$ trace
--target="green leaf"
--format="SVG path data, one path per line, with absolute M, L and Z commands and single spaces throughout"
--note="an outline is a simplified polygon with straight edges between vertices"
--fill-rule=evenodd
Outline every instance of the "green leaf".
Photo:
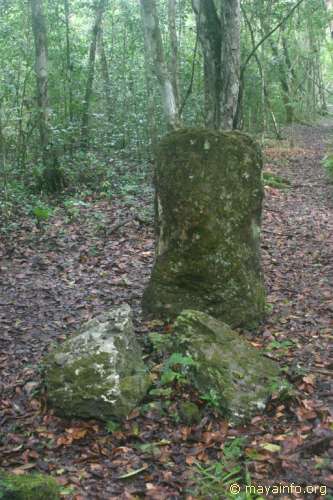
M 32 212 L 36 219 L 41 220 L 48 220 L 52 212 L 53 211 L 49 208 L 38 206 L 34 208 L 33 208 Z
M 161 383 L 162 385 L 171 383 L 180 377 L 180 374 L 174 371 L 170 370 L 166 370 L 166 371 L 162 373 L 161 378 Z
M 106 428 L 107 432 L 111 434 L 120 430 L 121 426 L 120 426 L 119 422 L 113 421 L 111 420 L 106 423 Z
M 168 367 L 176 365 L 187 366 L 191 366 L 195 365 L 195 362 L 191 356 L 183 356 L 181 353 L 175 352 L 169 358 L 166 362 L 166 366 Z

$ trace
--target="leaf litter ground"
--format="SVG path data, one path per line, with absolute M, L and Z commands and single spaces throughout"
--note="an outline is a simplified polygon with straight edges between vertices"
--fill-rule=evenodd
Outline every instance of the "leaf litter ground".
M 23 219 L 19 230 L 0 241 L 0 371 L 0 467 L 16 474 L 38 471 L 53 474 L 64 488 L 64 496 L 75 499 L 124 499 L 147 498 L 158 499 L 197 498 L 192 480 L 194 463 L 206 464 L 213 460 L 223 460 L 225 443 L 237 437 L 246 437 L 246 444 L 239 459 L 248 469 L 251 484 L 270 486 L 277 485 L 326 486 L 328 495 L 333 489 L 333 385 L 332 381 L 333 293 L 333 186 L 329 184 L 320 162 L 333 135 L 333 124 L 326 122 L 313 127 L 298 126 L 286 132 L 294 139 L 269 145 L 265 153 L 265 170 L 287 178 L 291 188 L 283 190 L 266 187 L 262 249 L 270 312 L 261 329 L 255 333 L 243 332 L 252 343 L 281 364 L 295 389 L 293 396 L 284 402 L 272 400 L 265 414 L 254 418 L 248 427 L 233 428 L 207 407 L 199 424 L 190 426 L 178 421 L 171 409 L 177 410 L 177 399 L 166 414 L 148 407 L 145 414 L 135 410 L 119 431 L 108 433 L 104 424 L 97 421 L 65 420 L 56 417 L 48 407 L 41 383 L 40 361 L 53 345 L 62 341 L 83 322 L 112 306 L 127 302 L 134 309 L 136 332 L 145 345 L 146 334 L 157 325 L 140 321 L 140 299 L 149 274 L 153 258 L 153 227 L 132 215 L 149 211 L 152 196 L 136 197 L 135 204 L 119 198 L 111 202 L 90 200 L 70 217 L 60 210 L 43 229 L 36 228 L 31 220 Z M 303 493 L 298 495 L 290 493 L 265 498 L 322 498 L 322 494 Z M 186 400 L 191 395 L 179 393 L 179 397 Z M 118 222 L 129 220 L 127 224 L 117 228 Z

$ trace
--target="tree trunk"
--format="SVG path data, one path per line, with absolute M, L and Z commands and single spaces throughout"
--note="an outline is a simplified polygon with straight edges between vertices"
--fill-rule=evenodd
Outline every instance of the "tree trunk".
M 43 163 L 45 167 L 40 181 L 40 188 L 48 192 L 56 192 L 61 190 L 64 184 L 64 179 L 63 174 L 58 164 L 56 149 L 51 145 L 50 136 L 48 98 L 48 70 L 47 33 L 42 0 L 30 0 L 32 16 L 32 25 L 34 37 L 36 58 L 35 65 L 37 89 L 38 123 Z
M 32 16 L 32 25 L 34 37 L 36 58 L 35 62 L 35 66 L 37 90 L 38 123 L 43 161 L 45 166 L 47 165 L 49 158 L 49 153 L 48 149 L 49 145 L 49 122 L 48 99 L 48 72 L 47 37 L 47 33 L 42 0 L 30 0 Z
M 24 125 L 24 118 L 26 111 L 28 116 L 31 116 L 31 109 L 27 109 L 26 93 L 28 82 L 30 75 L 31 70 L 29 67 L 26 72 L 22 84 L 22 86 L 20 98 L 18 95 L 17 103 L 16 108 L 17 106 L 17 161 L 20 169 L 25 169 L 26 164 L 27 142 L 26 140 L 27 136 L 27 131 Z
M 196 16 L 197 28 L 204 58 L 204 74 L 206 109 L 206 126 L 217 129 L 221 128 L 233 129 L 237 107 L 239 91 L 240 73 L 240 0 L 225 0 L 218 3 L 213 0 L 192 0 L 192 5 Z M 216 5 L 221 5 L 221 13 L 218 12 Z
M 168 0 L 168 28 L 170 41 L 171 51 L 171 57 L 169 65 L 169 71 L 172 79 L 172 83 L 174 90 L 176 103 L 178 110 L 180 105 L 179 82 L 179 73 L 178 50 L 178 40 L 176 24 L 176 14 L 177 0 Z
M 206 126 L 210 128 L 219 129 L 221 122 L 221 93 L 222 89 L 221 72 L 221 23 L 213 0 L 192 0 L 192 5 L 196 18 L 197 30 L 202 50 L 204 61 L 204 74 L 205 96 Z
M 333 8 L 333 1 L 331 0 L 325 0 L 327 10 L 330 15 L 329 18 L 330 16 L 329 22 L 329 26 L 331 38 L 333 38 L 333 20 L 331 16 L 331 15 Z
M 271 49 L 273 54 L 275 58 L 278 62 L 279 76 L 280 83 L 282 91 L 282 97 L 285 109 L 286 121 L 287 124 L 291 124 L 294 119 L 294 114 L 292 102 L 291 97 L 291 93 L 286 68 L 284 62 L 281 58 L 277 45 L 272 41 L 270 41 Z
M 89 111 L 92 94 L 95 69 L 96 50 L 99 32 L 101 28 L 102 18 L 107 5 L 107 0 L 100 0 L 96 8 L 95 17 L 94 23 L 92 31 L 92 37 L 90 46 L 88 68 L 88 74 L 87 78 L 85 94 L 83 111 L 82 115 L 81 132 L 81 147 L 86 148 L 88 144 L 89 140 Z
M 113 109 L 111 91 L 111 83 L 107 60 L 104 43 L 103 32 L 101 28 L 100 30 L 98 40 L 98 45 L 100 61 L 102 75 L 104 84 L 104 90 L 107 108 L 106 113 L 109 126 L 109 132 L 112 121 Z
M 295 69 L 295 61 L 293 66 L 293 64 L 292 64 L 289 52 L 288 44 L 288 40 L 287 36 L 284 32 L 283 28 L 281 29 L 282 33 L 281 40 L 282 44 L 284 57 L 286 66 L 289 74 L 291 78 L 291 82 L 296 89 L 298 86 L 297 75 Z
M 144 35 L 144 55 L 145 75 L 147 98 L 147 112 L 148 134 L 151 147 L 152 151 L 155 152 L 157 143 L 157 137 L 158 137 L 156 120 L 155 111 L 155 91 L 153 79 L 153 74 L 152 61 L 150 57 L 150 48 L 147 37 Z
M 157 78 L 160 87 L 166 120 L 169 128 L 174 129 L 179 128 L 179 111 L 177 105 L 173 84 L 167 69 L 163 52 L 163 48 L 161 35 L 155 0 L 141 0 L 141 8 L 142 20 L 144 28 L 145 45 L 149 51 L 150 56 L 153 62 L 153 70 Z
M 66 37 L 66 57 L 67 75 L 68 97 L 68 105 L 69 119 L 71 125 L 73 121 L 73 100 L 72 77 L 72 72 L 71 51 L 70 40 L 69 17 L 69 0 L 64 0 L 65 19 Z
M 223 129 L 232 129 L 234 125 L 234 118 L 236 117 L 240 80 L 240 0 L 226 0 L 223 2 L 222 17 L 222 79 L 223 84 L 222 91 L 222 102 L 221 121 Z
M 318 88 L 320 100 L 320 104 L 321 112 L 326 115 L 328 111 L 328 107 L 325 92 L 322 70 L 321 66 L 318 62 L 317 68 L 318 74 Z

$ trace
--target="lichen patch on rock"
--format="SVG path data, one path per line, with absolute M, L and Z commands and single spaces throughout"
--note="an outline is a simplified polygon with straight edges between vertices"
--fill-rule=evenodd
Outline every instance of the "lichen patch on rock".
M 45 378 L 50 404 L 55 407 L 58 414 L 69 417 L 73 416 L 106 420 L 110 418 L 123 418 L 142 400 L 151 382 L 142 359 L 141 350 L 135 338 L 131 316 L 131 310 L 127 304 L 110 311 L 104 318 L 93 320 L 85 324 L 79 333 L 69 339 L 46 359 L 46 374 Z

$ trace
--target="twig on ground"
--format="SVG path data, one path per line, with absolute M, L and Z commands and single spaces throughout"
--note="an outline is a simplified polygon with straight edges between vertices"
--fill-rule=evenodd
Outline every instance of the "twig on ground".
M 112 225 L 107 232 L 107 235 L 109 235 L 113 233 L 125 225 L 126 225 L 131 222 L 136 220 L 137 221 L 141 224 L 146 225 L 148 224 L 148 221 L 144 219 L 137 215 L 135 215 L 128 218 L 118 222 Z

